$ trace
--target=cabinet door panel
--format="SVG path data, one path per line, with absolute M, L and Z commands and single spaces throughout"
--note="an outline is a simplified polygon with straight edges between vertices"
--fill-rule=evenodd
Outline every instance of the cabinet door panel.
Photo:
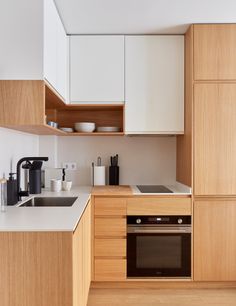
M 194 76 L 195 80 L 225 80 L 236 79 L 236 38 L 236 24 L 218 25 L 194 25 Z
M 236 84 L 196 84 L 194 88 L 194 164 L 194 191 L 195 195 L 236 195 L 236 139 L 235 135 L 236 127 Z
M 124 281 L 126 278 L 126 259 L 96 259 L 95 262 L 95 281 Z
M 95 216 L 126 216 L 126 199 L 120 198 L 96 198 L 95 201 L 95 208 L 94 210 Z
M 106 239 L 100 238 L 99 239 L 95 239 L 95 257 L 126 257 L 126 239 L 115 238 L 111 239 L 107 238 Z
M 70 37 L 70 99 L 72 103 L 107 102 L 120 102 L 124 101 L 124 36 L 104 36 L 100 35 L 80 36 L 79 35 Z
M 236 281 L 236 262 L 235 258 L 236 250 L 236 200 L 232 201 L 222 200 L 214 200 L 210 201 L 196 201 L 194 204 L 194 281 Z
M 126 236 L 126 218 L 95 218 L 95 237 L 103 236 L 104 237 L 119 237 Z
M 127 36 L 125 39 L 125 85 L 126 92 L 125 125 L 126 133 L 130 134 L 135 133 L 180 133 L 184 131 L 184 40 L 183 36 Z

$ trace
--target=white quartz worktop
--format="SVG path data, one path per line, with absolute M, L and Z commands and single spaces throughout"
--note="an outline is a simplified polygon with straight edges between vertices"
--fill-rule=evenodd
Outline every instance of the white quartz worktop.
M 45 190 L 39 195 L 34 195 L 38 197 L 79 197 L 71 207 L 30 207 L 8 206 L 7 205 L 6 212 L 0 212 L 0 231 L 74 231 L 86 207 L 91 195 L 92 187 L 74 187 L 71 191 L 67 192 L 65 191 L 57 192 L 53 192 Z M 173 193 L 141 193 L 136 186 L 131 186 L 132 195 L 138 196 L 157 195 L 155 196 L 169 195 L 173 196 L 178 195 L 190 195 L 192 190 L 188 187 L 179 183 L 171 185 L 164 185 L 173 191 Z M 33 197 L 31 196 L 20 203 L 22 203 Z
M 39 195 L 34 196 L 53 197 L 78 197 L 75 203 L 70 207 L 27 207 L 7 206 L 6 212 L 0 212 L 0 231 L 70 231 L 74 231 L 85 209 L 90 198 L 91 192 L 91 187 L 77 187 L 79 188 L 74 188 L 70 191 L 53 192 L 49 191 L 44 191 Z M 30 198 L 25 199 L 22 203 L 26 201 Z

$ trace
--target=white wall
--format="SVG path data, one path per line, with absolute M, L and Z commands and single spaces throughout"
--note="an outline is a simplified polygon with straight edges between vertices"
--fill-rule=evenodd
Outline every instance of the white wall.
M 16 164 L 19 159 L 26 156 L 38 156 L 38 146 L 39 142 L 38 141 L 39 137 L 37 136 L 11 130 L 2 128 L 0 128 L 0 179 L 5 172 L 7 178 L 10 171 L 10 166 L 11 160 L 13 163 L 13 172 L 16 172 Z
M 1 39 L 0 56 L 0 79 L 43 79 L 43 0 L 1 0 L 0 19 L 0 35 Z
M 91 183 L 91 163 L 96 161 L 97 157 L 101 156 L 103 164 L 109 166 L 109 160 L 111 155 L 119 154 L 120 178 L 120 184 L 155 184 L 162 183 L 167 184 L 175 181 L 176 173 L 176 137 L 58 137 L 56 146 L 57 150 L 53 151 L 55 148 L 55 143 L 49 142 L 50 136 L 40 136 L 40 154 L 48 156 L 53 161 L 55 166 L 60 167 L 62 162 L 68 162 L 73 161 L 77 162 L 78 171 L 68 171 L 67 176 L 68 179 L 72 178 L 75 185 L 87 185 Z M 54 164 L 47 164 L 51 167 Z

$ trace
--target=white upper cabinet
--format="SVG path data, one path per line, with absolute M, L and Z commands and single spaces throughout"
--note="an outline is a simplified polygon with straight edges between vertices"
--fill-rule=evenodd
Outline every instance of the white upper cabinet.
M 124 36 L 98 35 L 70 36 L 70 99 L 71 103 L 119 103 L 124 101 Z
M 184 132 L 184 36 L 125 36 L 125 99 L 126 103 L 125 110 L 125 130 L 126 134 L 179 134 Z
M 63 25 L 59 16 L 53 0 L 45 0 L 44 3 L 44 77 L 64 99 L 66 99 L 67 77 L 67 53 L 68 45 L 67 36 L 64 29 Z

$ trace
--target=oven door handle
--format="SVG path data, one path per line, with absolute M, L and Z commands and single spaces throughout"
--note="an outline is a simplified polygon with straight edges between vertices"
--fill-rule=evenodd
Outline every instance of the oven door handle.
M 147 228 L 142 228 L 138 229 L 137 227 L 135 228 L 128 228 L 128 234 L 131 233 L 154 233 L 152 234 L 158 233 L 156 234 L 161 233 L 167 234 L 170 233 L 191 233 L 191 227 L 179 228 L 157 228 L 153 229 Z

